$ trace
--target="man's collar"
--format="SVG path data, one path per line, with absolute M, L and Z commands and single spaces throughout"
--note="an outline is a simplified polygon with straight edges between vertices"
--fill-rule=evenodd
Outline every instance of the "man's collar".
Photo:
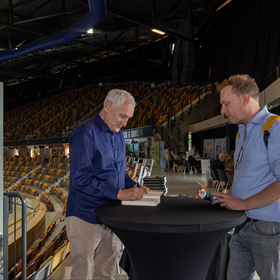
M 250 122 L 250 123 L 259 124 L 263 121 L 263 120 L 269 113 L 269 112 L 266 107 L 262 107 L 261 109 L 254 117 Z
M 100 111 L 98 112 L 97 113 L 94 118 L 95 118 L 95 121 L 99 128 L 102 132 L 109 131 L 111 131 L 107 125 L 101 117 L 100 115 Z
M 108 131 L 113 134 L 115 133 L 117 133 L 111 130 L 110 129 L 108 126 L 101 117 L 100 115 L 100 111 L 95 115 L 94 119 L 95 117 L 95 121 L 99 128 L 102 132 Z
M 261 107 L 261 109 L 247 125 L 247 127 L 251 124 L 261 124 L 261 123 L 263 120 L 269 113 L 266 107 Z M 238 124 L 238 126 L 239 128 L 244 127 L 246 126 L 243 124 Z

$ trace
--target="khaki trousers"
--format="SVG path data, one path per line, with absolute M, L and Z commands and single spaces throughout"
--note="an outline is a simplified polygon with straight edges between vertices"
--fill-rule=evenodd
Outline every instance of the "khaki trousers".
M 106 280 L 113 279 L 116 268 L 116 263 L 121 244 L 121 243 L 117 236 L 108 228 L 104 225 L 100 224 L 91 224 L 73 216 L 71 216 L 66 218 L 66 227 L 67 235 L 70 241 L 70 250 L 72 257 L 72 263 L 71 280 L 85 280 L 89 279 L 100 280 Z M 93 268 L 93 274 L 91 273 Z M 93 267 L 93 262 L 94 264 L 94 270 Z

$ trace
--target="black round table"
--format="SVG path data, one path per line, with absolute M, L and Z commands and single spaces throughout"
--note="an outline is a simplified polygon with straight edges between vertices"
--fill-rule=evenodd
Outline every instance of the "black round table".
M 212 205 L 210 201 L 184 197 L 162 197 L 160 204 L 155 207 L 135 206 L 125 206 L 121 205 L 120 201 L 110 202 L 100 206 L 96 210 L 95 217 L 98 222 L 106 225 L 118 236 L 123 243 L 129 256 L 133 280 L 156 279 L 164 280 L 191 279 L 205 279 L 211 261 L 218 245 L 223 236 L 231 229 L 236 226 L 243 223 L 246 219 L 246 214 L 242 211 L 231 211 L 223 208 L 218 205 Z

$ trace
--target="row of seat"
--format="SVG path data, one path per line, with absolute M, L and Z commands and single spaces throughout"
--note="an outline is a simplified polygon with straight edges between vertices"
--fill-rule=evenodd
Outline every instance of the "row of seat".
M 56 195 L 63 203 L 67 203 L 66 202 L 68 198 L 68 195 L 67 195 L 58 188 L 57 188 L 54 186 L 53 185 L 50 191 L 50 193 Z
M 65 243 L 64 240 L 66 237 L 66 231 L 65 226 L 57 235 L 52 241 L 51 243 L 47 245 L 45 249 L 41 252 L 33 259 L 29 263 L 27 267 L 26 274 L 28 280 L 46 280 L 55 270 L 70 253 L 70 242 L 68 239 Z M 21 280 L 22 272 L 19 272 L 14 279 L 17 280 Z M 34 250 L 39 244 L 37 243 L 32 251 L 33 255 Z
M 168 119 L 168 117 L 172 117 L 174 115 L 184 107 L 188 105 L 188 104 L 192 104 L 195 99 L 200 97 L 203 94 L 207 92 L 213 92 L 215 85 L 211 84 L 204 87 L 198 87 L 192 88 L 191 86 L 179 89 L 172 88 L 168 88 L 166 84 L 156 87 L 153 93 L 136 107 L 134 115 L 129 124 L 130 127 L 139 127 L 149 125 L 150 120 L 154 118 L 156 125 L 160 125 Z
M 60 186 L 63 187 L 67 187 L 65 188 L 69 189 L 69 183 L 70 183 L 69 179 L 62 179 L 60 182 Z
M 43 182 L 31 179 L 26 178 L 22 178 L 20 181 L 21 184 L 24 184 L 36 187 L 44 190 L 48 189 L 49 185 L 48 183 Z
M 16 161 L 7 162 L 9 161 L 4 161 L 4 166 L 14 166 L 12 167 L 19 166 L 24 166 L 35 167 L 39 165 L 40 164 L 42 163 L 36 161 L 32 162 L 31 160 L 31 162 L 29 161 L 23 162 L 25 161 L 20 162 Z
M 32 169 L 30 167 L 22 166 L 12 166 L 6 165 L 8 166 L 4 166 L 4 171 L 19 171 L 24 172 L 28 172 Z
M 64 163 L 48 162 L 48 163 L 46 162 L 42 164 L 42 167 L 47 168 L 52 168 L 65 169 L 70 170 L 70 164 L 68 163 Z
M 70 158 L 68 157 L 53 157 L 49 159 L 49 162 L 58 163 L 70 163 Z M 59 165 L 58 168 L 60 168 Z
M 59 171 L 59 169 L 45 168 L 41 168 L 37 167 L 39 168 L 35 168 L 34 172 L 37 173 L 45 174 L 49 174 L 59 176 L 63 177 L 62 176 L 66 175 L 66 171 L 60 169 Z
M 45 162 L 45 157 L 39 156 L 33 157 L 33 158 L 26 156 L 18 156 L 14 157 L 10 156 L 4 156 L 4 162 L 18 162 L 16 163 L 25 162 Z
M 45 181 L 49 182 L 54 183 L 58 181 L 58 177 L 54 176 L 46 175 L 44 175 L 40 173 L 33 173 L 28 175 L 28 179 L 34 179 L 38 180 Z
M 44 192 L 42 192 L 40 198 L 41 201 L 45 203 L 46 203 L 47 209 L 50 211 L 54 211 L 54 206 L 52 202 L 51 201 L 50 197 Z
M 26 260 L 27 268 L 29 268 L 32 259 L 32 267 L 39 268 L 39 267 L 43 262 L 46 258 L 36 258 L 36 266 L 33 262 L 35 261 L 35 257 L 36 255 L 44 245 L 46 241 L 53 231 L 56 225 L 56 220 L 53 221 L 55 222 L 50 223 L 48 227 L 43 234 L 37 241 L 35 245 L 26 253 Z M 21 273 L 22 269 L 22 259 L 21 259 L 9 270 L 8 280 L 14 279 L 14 277 L 15 277 Z
M 4 181 L 7 182 L 12 182 L 13 183 L 17 182 L 20 178 L 21 177 L 9 176 L 4 176 Z
M 9 182 L 5 182 L 4 180 L 4 189 L 6 189 L 10 187 L 11 185 L 11 183 Z
M 26 175 L 26 172 L 16 171 L 3 171 L 3 175 L 6 176 L 7 176 L 22 177 Z
M 33 196 L 39 196 L 39 191 L 32 188 L 28 186 L 16 184 L 13 185 L 13 190 L 16 191 L 21 191 L 31 194 Z
M 27 114 L 28 107 L 24 111 L 20 111 L 17 117 L 13 119 L 13 124 L 16 129 L 14 129 L 10 120 L 6 121 L 6 117 L 3 119 L 5 120 L 4 124 L 5 140 L 22 139 L 28 134 L 26 133 L 32 131 L 37 131 L 36 138 L 42 138 L 53 137 L 58 131 L 62 131 L 66 126 L 70 126 L 76 123 L 80 120 L 91 116 L 93 108 L 97 108 L 103 101 L 108 91 L 114 88 L 120 88 L 128 91 L 133 94 L 137 101 L 141 100 L 150 90 L 150 86 L 146 83 L 144 84 L 132 82 L 133 83 L 119 84 L 115 85 L 111 84 L 103 85 L 99 87 L 90 87 L 69 91 L 60 96 L 55 99 L 51 99 L 51 103 L 46 103 L 42 106 L 35 105 L 41 110 L 34 109 L 34 104 L 30 104 L 30 109 Z

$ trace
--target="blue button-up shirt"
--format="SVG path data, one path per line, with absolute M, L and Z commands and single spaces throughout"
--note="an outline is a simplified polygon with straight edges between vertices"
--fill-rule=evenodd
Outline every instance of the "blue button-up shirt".
M 117 132 L 119 133 L 112 132 L 102 119 L 98 113 L 94 117 L 87 120 L 76 126 L 71 135 L 69 140 L 70 152 L 70 179 L 69 194 L 67 204 L 66 216 L 75 216 L 87 222 L 95 224 L 97 223 L 94 217 L 94 211 L 98 206 L 107 202 L 116 200 L 119 189 L 129 188 L 133 187 L 135 183 L 126 172 L 126 154 L 125 143 L 122 131 Z
M 240 163 L 237 170 L 235 170 L 232 191 L 232 195 L 238 198 L 245 199 L 258 193 L 274 182 L 280 180 L 280 120 L 275 121 L 269 130 L 270 135 L 268 139 L 268 146 L 266 147 L 264 140 L 264 132 L 261 130 L 266 122 L 273 114 L 269 113 L 266 108 L 263 108 L 250 122 L 247 126 L 247 136 L 244 142 L 245 126 L 242 124 L 238 125 L 239 129 L 236 139 L 236 145 L 234 157 L 235 166 L 238 160 L 238 156 L 241 148 L 243 145 L 243 156 L 240 152 Z M 248 217 L 261 220 L 268 221 L 280 222 L 280 201 L 276 202 L 276 203 L 263 207 L 246 211 Z

